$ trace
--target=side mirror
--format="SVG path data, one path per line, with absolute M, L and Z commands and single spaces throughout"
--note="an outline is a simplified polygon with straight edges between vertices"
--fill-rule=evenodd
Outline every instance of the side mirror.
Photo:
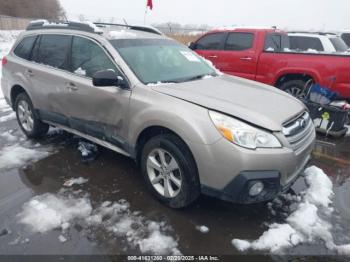
M 101 87 L 110 86 L 117 86 L 124 89 L 127 88 L 127 84 L 125 80 L 120 76 L 117 75 L 114 70 L 104 70 L 96 72 L 93 76 L 93 79 L 92 79 L 94 87 L 95 86 Z
M 189 43 L 189 48 L 192 50 L 196 50 L 197 46 L 197 44 L 193 42 Z

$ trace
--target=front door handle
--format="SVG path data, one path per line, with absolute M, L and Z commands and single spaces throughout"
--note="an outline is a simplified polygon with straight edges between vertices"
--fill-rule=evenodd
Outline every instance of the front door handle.
M 78 89 L 78 87 L 72 82 L 66 82 L 66 88 L 72 91 L 77 91 Z
M 241 57 L 240 60 L 249 61 L 250 61 L 254 58 L 250 57 Z
M 209 58 L 213 58 L 214 59 L 219 57 L 216 55 L 211 55 L 207 57 Z
M 27 69 L 25 72 L 25 76 L 26 75 L 29 77 L 33 77 L 34 75 L 33 71 L 31 69 Z

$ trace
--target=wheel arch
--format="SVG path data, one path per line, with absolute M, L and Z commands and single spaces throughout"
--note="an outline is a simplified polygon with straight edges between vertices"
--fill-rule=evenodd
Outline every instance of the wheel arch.
M 171 134 L 175 136 L 181 140 L 187 148 L 191 155 L 196 167 L 196 171 L 198 172 L 198 169 L 196 161 L 192 151 L 191 150 L 189 146 L 183 138 L 178 134 L 174 131 L 166 127 L 157 125 L 153 125 L 146 128 L 138 135 L 135 148 L 135 159 L 138 165 L 140 163 L 142 151 L 146 143 L 151 139 L 159 135 L 166 134 Z
M 10 99 L 12 108 L 14 109 L 16 100 L 19 94 L 24 93 L 25 93 L 30 97 L 28 93 L 23 87 L 23 86 L 17 84 L 15 85 L 11 88 L 10 95 Z
M 296 80 L 301 80 L 305 82 L 310 81 L 308 80 L 313 80 L 314 82 L 318 82 L 317 78 L 315 75 L 307 73 L 287 73 L 280 75 L 275 81 L 274 86 L 278 87 L 279 88 L 285 83 L 289 81 Z

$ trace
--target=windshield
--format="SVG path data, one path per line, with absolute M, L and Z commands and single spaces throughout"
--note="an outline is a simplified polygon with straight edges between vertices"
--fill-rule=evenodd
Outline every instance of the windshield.
M 116 40 L 110 40 L 111 44 L 115 47 L 127 64 L 140 80 L 145 84 L 158 83 L 181 82 L 189 81 L 199 79 L 208 75 L 216 76 L 215 70 L 200 57 L 188 48 L 174 41 L 165 39 L 120 39 Z
M 330 39 L 330 40 L 335 48 L 337 52 L 347 52 L 348 48 L 345 42 L 340 38 L 333 37 L 331 38 Z

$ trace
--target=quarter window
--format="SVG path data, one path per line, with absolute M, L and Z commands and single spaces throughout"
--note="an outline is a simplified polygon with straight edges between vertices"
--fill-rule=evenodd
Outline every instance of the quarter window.
M 227 39 L 225 46 L 225 50 L 240 51 L 250 49 L 254 46 L 253 45 L 254 35 L 250 33 L 245 33 L 233 32 L 235 33 L 230 33 Z
M 197 44 L 196 42 L 196 48 L 194 49 L 203 50 L 219 50 L 223 41 L 225 34 L 226 33 L 214 33 L 205 36 L 198 40 Z
M 36 45 L 34 55 L 34 61 L 40 63 L 51 66 L 56 68 L 65 69 L 67 54 L 69 49 L 71 38 L 70 36 L 60 35 L 42 35 L 39 46 Z
M 324 51 L 323 45 L 322 44 L 319 38 L 311 37 L 294 36 L 290 36 L 290 46 L 292 50 L 295 50 L 306 51 L 310 49 L 320 51 Z
M 14 51 L 14 53 L 19 57 L 28 60 L 30 59 L 31 52 L 37 36 L 28 36 L 30 37 L 25 37 L 17 46 Z
M 103 49 L 94 42 L 88 39 L 80 37 L 74 37 L 73 40 L 71 59 L 71 71 L 76 74 L 84 76 L 91 77 L 97 72 L 103 70 L 111 69 L 118 73 L 117 68 L 111 60 Z

